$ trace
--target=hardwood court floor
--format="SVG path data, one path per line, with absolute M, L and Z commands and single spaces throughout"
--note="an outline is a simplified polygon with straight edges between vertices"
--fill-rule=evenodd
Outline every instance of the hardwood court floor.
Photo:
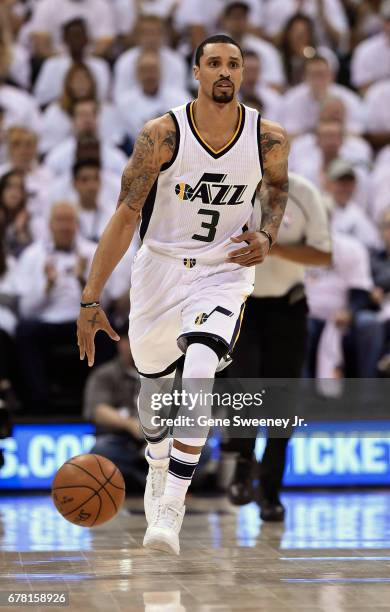
M 71 525 L 56 512 L 48 496 L 15 496 L 8 494 L 0 497 L 0 591 L 68 591 L 70 596 L 70 607 L 23 607 L 50 612 L 57 610 L 93 611 L 200 612 L 257 610 L 262 612 L 295 611 L 311 612 L 372 611 L 390 610 L 390 491 L 356 493 L 287 493 L 283 497 L 288 513 L 285 525 L 261 524 L 254 504 L 236 510 L 223 499 L 193 499 L 189 501 L 181 537 L 182 553 L 178 558 L 143 550 L 141 544 L 145 526 L 141 500 L 126 501 L 130 514 L 125 509 L 110 523 L 91 530 Z

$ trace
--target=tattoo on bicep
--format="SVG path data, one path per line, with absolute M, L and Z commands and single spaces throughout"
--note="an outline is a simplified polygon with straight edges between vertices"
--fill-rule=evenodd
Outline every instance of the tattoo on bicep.
M 141 132 L 135 144 L 132 156 L 126 167 L 122 177 L 121 190 L 118 203 L 118 207 L 123 203 L 132 210 L 139 213 L 143 206 L 146 198 L 155 181 L 160 169 L 161 152 L 165 146 L 172 155 L 176 145 L 176 134 L 175 130 L 169 130 L 161 134 L 157 126 L 150 127 L 148 124 Z
M 279 139 L 275 138 L 273 134 L 269 132 L 262 132 L 260 138 L 260 142 L 263 155 L 265 155 L 271 151 L 276 145 L 281 145 L 282 141 Z
M 174 130 L 169 130 L 165 136 L 162 141 L 162 146 L 167 146 L 171 153 L 173 153 L 175 149 L 176 143 L 176 131 Z

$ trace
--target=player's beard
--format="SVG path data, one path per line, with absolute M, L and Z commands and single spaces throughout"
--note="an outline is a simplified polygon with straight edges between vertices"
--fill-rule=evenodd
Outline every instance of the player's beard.
M 216 90 L 218 83 L 215 83 L 213 87 L 212 96 L 214 102 L 221 103 L 229 103 L 233 100 L 235 91 L 234 85 L 230 80 L 231 86 L 231 90 L 227 91 L 220 91 Z

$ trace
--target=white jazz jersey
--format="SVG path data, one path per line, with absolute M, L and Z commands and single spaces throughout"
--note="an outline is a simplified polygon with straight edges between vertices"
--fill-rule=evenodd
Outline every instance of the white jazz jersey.
M 230 237 L 240 235 L 247 227 L 253 208 L 255 191 L 262 177 L 262 166 L 260 140 L 260 114 L 255 110 L 240 104 L 238 125 L 232 139 L 220 150 L 216 151 L 203 141 L 195 125 L 193 114 L 193 102 L 176 108 L 170 112 L 176 127 L 176 147 L 171 161 L 163 166 L 143 208 L 140 229 L 140 237 L 144 244 L 154 251 L 176 258 L 195 258 L 200 262 L 217 263 L 225 260 L 228 252 L 242 246 L 231 242 Z

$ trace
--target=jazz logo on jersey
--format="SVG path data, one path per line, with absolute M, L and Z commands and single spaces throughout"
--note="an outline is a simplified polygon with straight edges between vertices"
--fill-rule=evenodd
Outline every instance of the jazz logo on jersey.
M 242 196 L 247 188 L 247 185 L 237 185 L 225 184 L 226 174 L 222 174 L 204 173 L 194 188 L 189 185 L 184 183 L 180 183 L 175 186 L 175 192 L 180 200 L 185 201 L 198 202 L 200 199 L 203 204 L 222 205 L 236 205 L 243 204 Z
M 210 313 L 202 313 L 197 316 L 195 320 L 195 325 L 200 325 L 206 322 L 211 315 L 215 312 L 218 312 L 225 315 L 229 317 L 233 316 L 233 312 L 230 311 L 220 306 L 216 306 Z

